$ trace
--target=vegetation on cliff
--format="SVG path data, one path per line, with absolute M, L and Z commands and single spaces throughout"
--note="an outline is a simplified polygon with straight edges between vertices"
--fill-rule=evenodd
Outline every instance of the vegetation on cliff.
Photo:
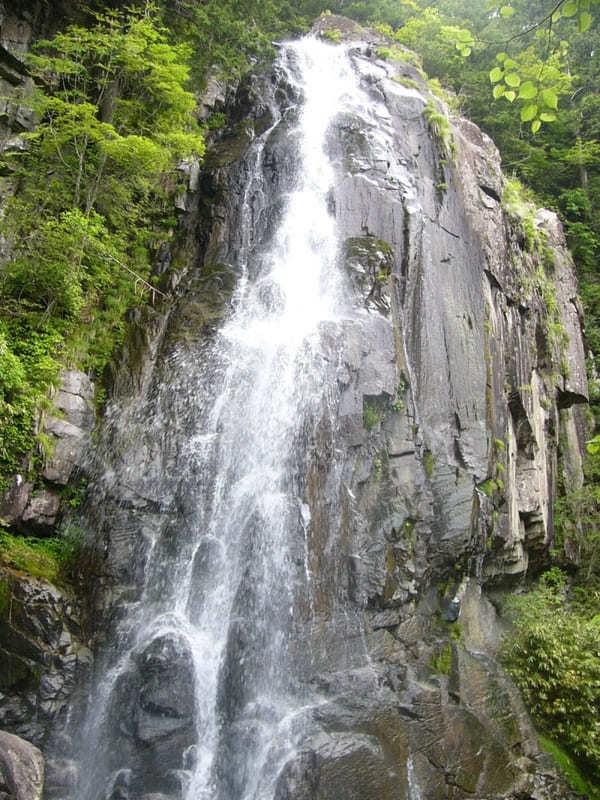
M 504 647 L 503 657 L 539 727 L 553 741 L 558 742 L 577 759 L 583 771 L 581 788 L 592 797 L 600 797 L 593 788 L 600 780 L 600 655 L 598 647 L 600 628 L 600 592 L 580 583 L 570 586 L 565 574 L 555 567 L 541 577 L 538 585 L 526 595 L 515 595 L 507 599 L 507 610 L 513 621 L 514 628 Z
M 27 100 L 40 117 L 35 131 L 24 136 L 27 147 L 5 154 L 5 169 L 12 170 L 18 190 L 7 204 L 2 230 L 12 256 L 2 270 L 0 289 L 0 420 L 0 472 L 4 477 L 27 467 L 22 462 L 34 443 L 35 416 L 63 364 L 71 364 L 98 375 L 123 335 L 125 311 L 155 292 L 150 282 L 151 266 L 158 249 L 171 237 L 174 228 L 173 199 L 178 186 L 173 170 L 182 157 L 202 155 L 205 143 L 193 115 L 196 103 L 194 94 L 187 88 L 189 47 L 169 42 L 153 11 L 99 14 L 91 28 L 73 26 L 48 41 L 39 41 L 27 62 L 38 87 Z

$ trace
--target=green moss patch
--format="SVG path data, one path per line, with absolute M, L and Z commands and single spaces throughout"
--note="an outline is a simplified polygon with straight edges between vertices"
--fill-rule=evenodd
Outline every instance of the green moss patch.
M 79 547 L 79 537 L 69 534 L 59 538 L 42 538 L 17 536 L 2 530 L 0 534 L 0 562 L 7 566 L 37 578 L 41 578 L 53 583 L 59 583 L 63 582 L 76 558 Z M 0 615 L 4 606 L 8 601 L 9 586 L 4 583 L 0 583 Z

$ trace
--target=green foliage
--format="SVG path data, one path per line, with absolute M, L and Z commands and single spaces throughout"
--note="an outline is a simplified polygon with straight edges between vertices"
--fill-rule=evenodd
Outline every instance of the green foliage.
M 163 0 L 163 22 L 170 30 L 172 39 L 186 42 L 192 49 L 191 65 L 196 83 L 203 87 L 211 76 L 225 80 L 242 74 L 253 64 L 273 56 L 272 40 L 304 32 L 312 22 L 324 9 L 324 3 L 302 0 L 292 3 L 287 0 L 203 0 L 202 4 L 189 0 Z
M 463 26 L 450 23 L 437 8 L 428 6 L 413 15 L 394 35 L 396 39 L 422 56 L 424 69 L 428 74 L 445 80 L 451 73 L 457 72 L 462 68 L 465 57 L 470 55 L 475 44 L 472 32 Z
M 424 114 L 427 120 L 430 129 L 438 141 L 443 156 L 448 156 L 454 153 L 454 143 L 449 121 L 445 114 L 441 113 L 432 102 L 428 102 L 424 110 Z
M 62 500 L 66 502 L 72 509 L 77 509 L 82 505 L 85 495 L 87 484 L 87 480 L 83 477 L 76 481 L 71 481 L 64 489 L 62 493 Z
M 516 102 L 520 107 L 520 121 L 530 123 L 533 134 L 540 130 L 542 123 L 556 122 L 559 97 L 566 95 L 570 91 L 572 82 L 571 76 L 565 71 L 565 61 L 567 53 L 566 46 L 547 57 L 542 62 L 534 45 L 510 58 L 506 52 L 499 52 L 496 56 L 497 65 L 489 73 L 489 80 L 494 85 L 493 92 L 494 99 L 504 98 L 510 103 Z
M 397 412 L 402 411 L 405 407 L 405 396 L 409 386 L 408 380 L 402 372 L 398 383 L 396 397 L 392 406 L 393 410 Z
M 24 313 L 15 314 L 4 321 L 0 318 L 0 366 L 7 366 L 6 370 L 0 368 L 0 488 L 4 488 L 2 477 L 27 469 L 28 465 L 23 463 L 23 457 L 35 446 L 34 424 L 39 408 L 50 386 L 57 383 L 60 364 L 58 360 L 63 350 L 63 338 L 48 319 L 28 310 Z
M 220 112 L 212 112 L 207 121 L 207 126 L 209 130 L 216 130 L 223 127 L 226 123 L 226 118 L 224 113 Z
M 364 428 L 368 431 L 370 430 L 378 424 L 380 420 L 379 414 L 376 408 L 367 402 L 363 402 L 363 424 Z
M 334 43 L 341 42 L 341 31 L 338 29 L 331 29 L 325 31 L 321 34 L 323 38 Z
M 54 583 L 60 583 L 67 579 L 70 571 L 78 556 L 81 538 L 78 531 L 69 528 L 60 538 L 48 538 L 26 537 L 13 535 L 4 530 L 0 530 L 0 562 L 7 566 L 17 570 L 25 572 L 31 576 L 44 579 Z
M 19 191 L 8 202 L 1 230 L 10 246 L 12 259 L 3 268 L 0 284 L 0 472 L 3 481 L 10 473 L 31 467 L 25 460 L 34 443 L 33 432 L 38 407 L 65 362 L 100 375 L 112 352 L 124 336 L 124 311 L 156 293 L 148 281 L 154 253 L 172 234 L 168 213 L 178 183 L 166 177 L 181 158 L 204 153 L 204 142 L 193 115 L 196 103 L 193 93 L 187 90 L 189 46 L 171 44 L 157 22 L 156 12 L 149 4 L 143 13 L 129 12 L 98 15 L 90 29 L 73 25 L 50 40 L 39 41 L 28 63 L 37 85 L 28 101 L 41 121 L 27 137 L 27 150 L 8 155 Z
M 498 482 L 496 478 L 488 478 L 476 487 L 488 497 L 493 497 L 497 491 L 499 491 L 504 488 L 502 484 Z
M 452 645 L 448 642 L 444 647 L 435 653 L 430 660 L 429 667 L 432 673 L 443 675 L 450 675 L 452 664 Z
M 374 461 L 374 472 L 375 482 L 378 483 L 380 482 L 382 475 L 382 462 L 380 458 L 376 458 Z
M 576 763 L 562 747 L 547 737 L 541 735 L 538 737 L 541 745 L 544 750 L 551 755 L 559 772 L 565 777 L 571 789 L 575 792 L 581 795 L 586 796 L 591 800 L 600 800 L 600 790 L 592 785 L 592 783 L 583 776 Z
M 600 652 L 598 648 L 600 616 L 600 604 L 598 600 L 584 611 L 575 607 L 566 600 L 566 578 L 560 571 L 555 568 L 541 578 L 539 586 L 525 596 L 513 596 L 507 599 L 507 610 L 513 621 L 513 630 L 506 640 L 503 649 L 503 661 L 517 683 L 537 723 L 578 760 L 592 778 L 600 779 Z
M 588 446 L 588 454 L 585 467 L 586 481 L 582 487 L 565 493 L 557 501 L 554 508 L 555 546 L 559 559 L 565 551 L 578 563 L 582 564 L 582 579 L 586 582 L 591 582 L 600 578 L 600 437 L 595 436 Z
M 435 459 L 433 454 L 430 450 L 426 450 L 424 456 L 424 461 L 423 461 L 426 474 L 430 479 L 433 475 L 435 466 Z
M 5 619 L 10 615 L 11 592 L 10 583 L 4 579 L 0 579 L 0 619 Z

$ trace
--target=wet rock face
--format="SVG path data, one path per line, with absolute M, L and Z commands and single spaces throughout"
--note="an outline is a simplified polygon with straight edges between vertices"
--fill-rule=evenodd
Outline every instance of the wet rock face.
M 551 507 L 556 491 L 559 446 L 575 481 L 580 464 L 581 404 L 587 393 L 573 270 L 555 217 L 539 213 L 532 222 L 555 255 L 526 247 L 522 220 L 502 208 L 503 183 L 497 152 L 489 139 L 466 120 L 448 119 L 453 147 L 429 130 L 425 108 L 436 102 L 412 67 L 378 60 L 376 37 L 349 45 L 350 59 L 370 102 L 333 122 L 326 142 L 336 173 L 328 204 L 340 234 L 339 258 L 354 293 L 354 314 L 321 330 L 324 385 L 333 388 L 303 430 L 306 448 L 294 464 L 293 479 L 302 503 L 302 537 L 294 560 L 299 572 L 310 572 L 310 590 L 299 597 L 287 654 L 299 672 L 294 690 L 310 695 L 300 747 L 284 763 L 274 783 L 275 800 L 391 800 L 535 797 L 544 800 L 570 796 L 545 763 L 520 700 L 495 659 L 501 631 L 486 592 L 507 587 L 543 562 L 552 538 Z M 197 257 L 179 284 L 173 308 L 138 337 L 124 362 L 100 437 L 86 522 L 94 537 L 90 557 L 96 639 L 100 642 L 141 599 L 152 605 L 181 575 L 178 564 L 190 562 L 199 589 L 188 610 L 192 620 L 201 612 L 202 596 L 224 569 L 218 540 L 194 552 L 191 531 L 203 525 L 200 490 L 210 495 L 217 477 L 194 459 L 194 447 L 212 446 L 196 420 L 214 401 L 211 378 L 227 365 L 203 363 L 216 328 L 231 306 L 240 258 L 261 265 L 264 243 L 281 218 L 282 196 L 292 185 L 297 141 L 288 134 L 298 109 L 294 91 L 279 71 L 246 79 L 228 109 L 232 123 L 215 143 L 199 181 L 196 215 L 188 220 Z M 116 692 L 111 754 L 112 798 L 181 797 L 179 777 L 195 757 L 193 669 L 184 642 L 160 637 L 130 660 Z M 269 644 L 246 639 L 245 615 L 253 597 L 250 570 L 247 594 L 236 605 L 220 692 L 223 715 L 236 735 L 225 741 L 220 776 L 223 797 L 236 798 L 240 779 L 234 744 L 255 734 L 239 711 L 245 700 L 245 674 Z M 56 799 L 68 796 L 69 766 L 57 747 Z M 266 309 L 277 308 L 280 299 L 267 280 L 260 292 Z M 265 132 L 261 175 L 255 173 L 257 150 L 249 145 Z M 254 220 L 254 242 L 244 240 L 241 209 Z M 319 23 L 345 31 L 338 17 Z M 171 559 L 172 573 L 154 569 Z M 200 397 L 189 391 L 190 384 L 204 387 Z M 559 324 L 569 338 L 552 335 Z
M 155 640 L 138 658 L 138 668 L 141 680 L 138 705 L 135 715 L 135 735 L 139 740 L 148 744 L 152 744 L 173 734 L 190 728 L 193 721 L 194 702 L 193 691 L 193 671 L 189 652 L 182 643 L 166 636 Z
M 20 735 L 39 746 L 43 743 L 49 723 L 61 713 L 78 682 L 83 678 L 91 663 L 91 652 L 84 646 L 78 607 L 73 597 L 45 581 L 25 576 L 8 569 L 0 569 L 0 727 Z

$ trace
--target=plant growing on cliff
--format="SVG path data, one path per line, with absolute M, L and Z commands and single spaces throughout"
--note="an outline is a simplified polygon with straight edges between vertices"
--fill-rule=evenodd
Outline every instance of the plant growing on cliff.
M 588 453 L 585 466 L 585 481 L 582 487 L 564 493 L 557 501 L 554 508 L 555 540 L 556 557 L 559 562 L 566 554 L 572 562 L 581 565 L 578 581 L 586 585 L 594 585 L 600 578 L 600 437 L 594 437 L 588 445 Z
M 100 374 L 124 330 L 124 311 L 143 300 L 141 289 L 153 291 L 149 279 L 153 255 L 172 233 L 172 198 L 177 188 L 174 170 L 179 158 L 203 154 L 204 142 L 193 116 L 195 97 L 187 88 L 189 47 L 171 44 L 157 23 L 155 10 L 149 4 L 144 11 L 98 15 L 92 28 L 72 26 L 52 39 L 39 42 L 28 62 L 37 87 L 28 100 L 39 116 L 39 125 L 27 138 L 27 149 L 7 156 L 17 182 L 17 192 L 7 205 L 2 232 L 10 245 L 11 259 L 0 275 L 0 359 L 6 368 L 0 371 L 0 476 L 27 468 L 23 457 L 33 447 L 35 418 L 40 401 L 66 361 Z
M 342 33 L 339 29 L 332 29 L 323 31 L 321 35 L 323 39 L 334 43 L 338 43 L 341 41 Z
M 13 569 L 24 572 L 34 577 L 41 578 L 53 583 L 60 583 L 66 579 L 77 557 L 79 550 L 79 537 L 68 531 L 59 537 L 43 538 L 15 536 L 4 530 L 0 530 L 0 563 Z
M 521 690 L 523 696 L 540 728 L 574 755 L 592 778 L 600 779 L 600 651 L 599 647 L 600 615 L 600 603 L 597 597 L 583 609 L 567 599 L 565 576 L 555 568 L 541 578 L 538 586 L 530 594 L 510 597 L 507 602 L 507 609 L 515 627 L 504 643 L 503 660 Z
M 424 113 L 431 131 L 438 141 L 443 156 L 446 157 L 454 153 L 455 147 L 449 121 L 445 114 L 441 113 L 431 101 L 425 106 Z
M 436 651 L 432 656 L 429 663 L 429 667 L 432 673 L 443 675 L 450 675 L 452 664 L 452 647 L 450 643 L 446 643 L 444 647 Z
M 380 419 L 379 413 L 376 407 L 365 401 L 363 404 L 363 425 L 366 430 L 369 431 L 379 423 Z

